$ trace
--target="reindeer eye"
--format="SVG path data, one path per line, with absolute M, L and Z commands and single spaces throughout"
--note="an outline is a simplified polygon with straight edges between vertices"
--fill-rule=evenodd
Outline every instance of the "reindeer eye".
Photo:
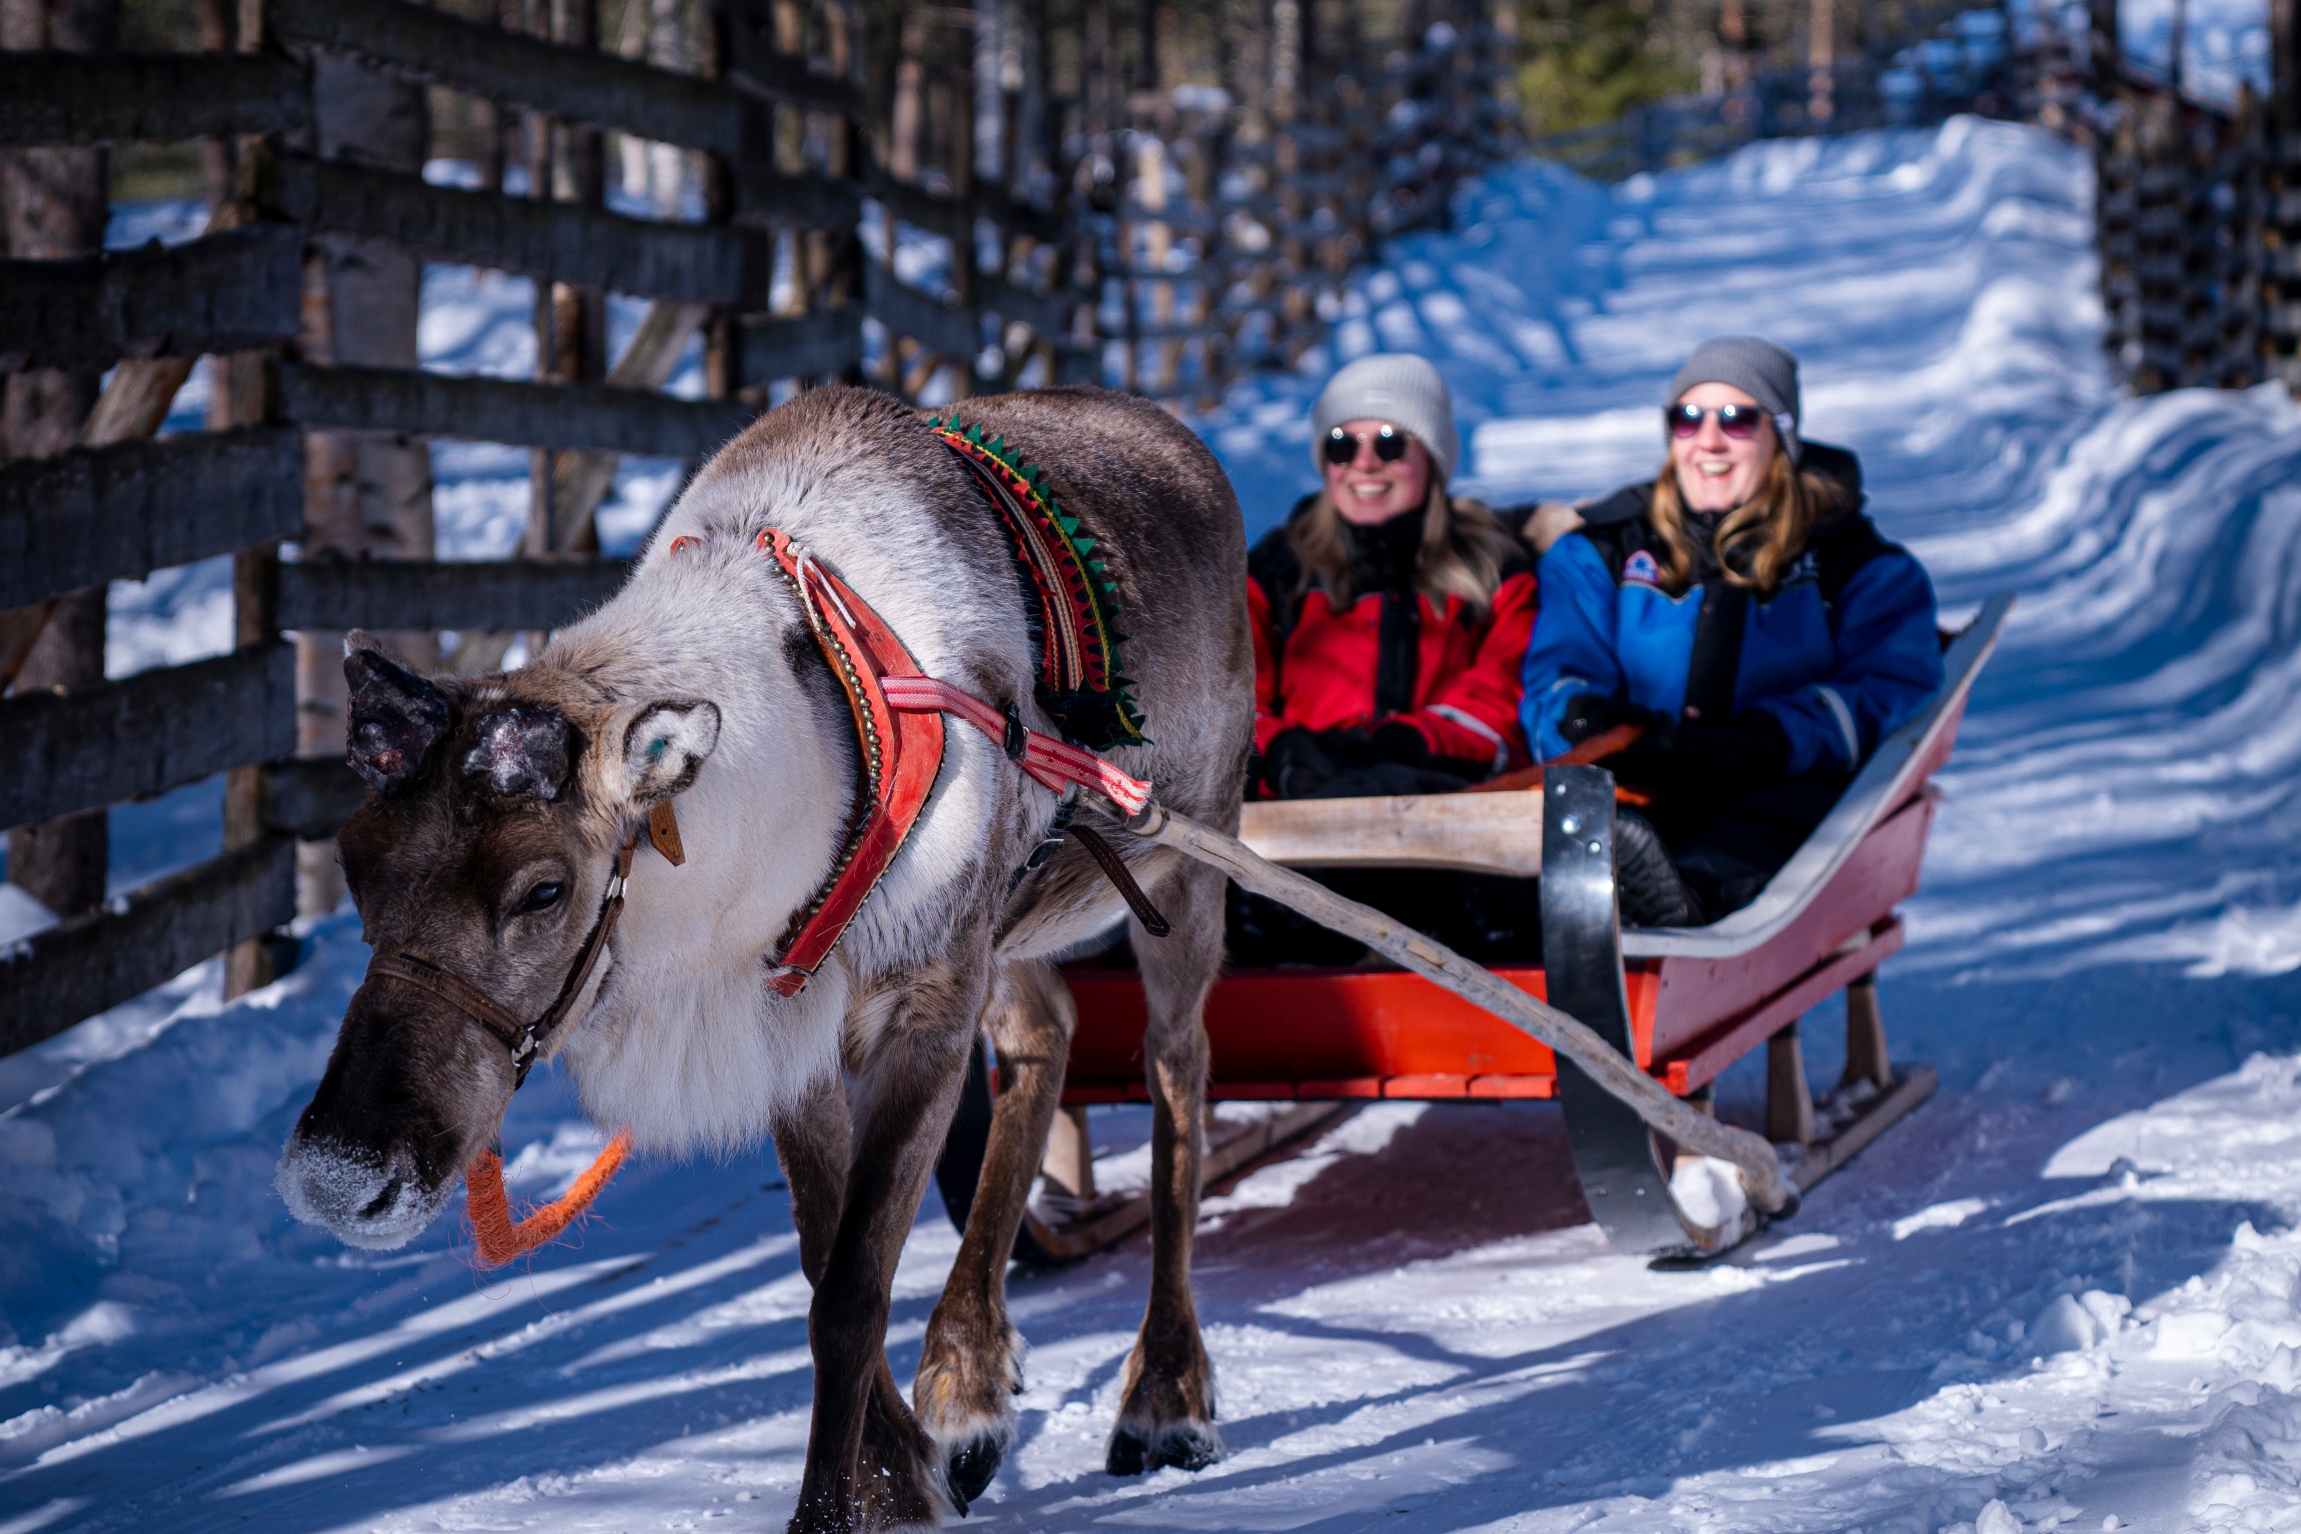
M 513 914 L 527 914 L 548 909 L 559 901 L 565 888 L 557 882 L 545 882 L 535 886 L 524 896 L 515 909 Z

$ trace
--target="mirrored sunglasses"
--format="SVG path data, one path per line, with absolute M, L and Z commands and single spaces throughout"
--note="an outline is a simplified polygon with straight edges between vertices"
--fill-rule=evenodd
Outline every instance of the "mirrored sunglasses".
M 1362 436 L 1349 433 L 1337 425 L 1330 432 L 1322 445 L 1326 462 L 1336 466 L 1345 466 L 1354 461 L 1360 444 L 1367 439 Z M 1372 437 L 1372 446 L 1377 459 L 1386 463 L 1400 462 L 1406 452 L 1408 435 L 1385 423 Z
M 1682 403 L 1664 407 L 1664 419 L 1670 434 L 1677 438 L 1691 438 L 1700 431 L 1705 417 L 1712 414 L 1717 416 L 1720 429 L 1729 438 L 1746 441 L 1756 434 L 1767 413 L 1759 406 L 1731 404 L 1706 409 L 1695 405 Z

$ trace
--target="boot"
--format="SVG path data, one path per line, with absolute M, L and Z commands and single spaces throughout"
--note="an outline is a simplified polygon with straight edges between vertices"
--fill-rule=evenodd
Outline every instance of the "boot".
M 1624 925 L 1642 927 L 1686 927 L 1702 925 L 1705 919 L 1696 896 L 1685 884 L 1651 824 L 1632 811 L 1618 808 L 1615 819 L 1615 869 L 1620 917 Z

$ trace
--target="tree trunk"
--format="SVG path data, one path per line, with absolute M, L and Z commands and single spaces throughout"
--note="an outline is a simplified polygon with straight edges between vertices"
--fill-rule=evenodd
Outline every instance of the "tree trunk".
M 434 550 L 430 454 L 425 442 L 405 435 L 371 432 L 313 432 L 307 437 L 305 558 L 426 559 Z M 306 329 L 301 345 L 307 359 L 334 364 L 412 368 L 417 365 L 416 342 L 421 266 L 417 256 L 386 241 L 330 236 L 320 238 L 307 271 Z M 313 94 L 319 154 L 394 170 L 420 172 L 428 149 L 424 90 L 339 55 L 321 54 L 315 63 Z M 299 754 L 340 757 L 345 748 L 345 693 L 340 632 L 299 635 Z M 344 891 L 332 844 L 312 843 L 299 848 L 299 911 L 310 916 L 332 910 Z M 426 667 L 436 661 L 436 641 L 429 635 L 390 635 L 409 662 Z
M 0 216 L 8 257 L 57 260 L 101 251 L 108 207 L 108 152 L 99 148 L 24 148 L 0 155 Z M 77 914 L 104 899 L 108 847 L 106 810 L 96 809 L 37 826 L 17 827 L 9 833 L 8 878 L 60 915 Z M 13 457 L 43 457 L 74 447 L 99 394 L 100 374 L 37 370 L 9 376 L 0 399 L 0 450 Z M 16 676 L 20 689 L 85 687 L 104 680 L 105 587 L 64 595 L 55 603 Z M 0 49 L 98 51 L 115 46 L 118 0 L 0 0 Z

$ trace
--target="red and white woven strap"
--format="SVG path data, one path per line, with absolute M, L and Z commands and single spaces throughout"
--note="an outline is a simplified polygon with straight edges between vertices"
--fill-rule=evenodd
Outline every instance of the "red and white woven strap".
M 1140 812 L 1152 797 L 1152 785 L 1126 774 L 1097 755 L 1027 728 L 1020 728 L 1024 746 L 1016 764 L 1025 772 L 1059 794 L 1075 783 L 1118 806 L 1130 816 Z M 889 707 L 900 712 L 941 712 L 963 719 L 1006 750 L 1011 720 L 996 708 L 953 685 L 922 675 L 887 674 L 878 678 Z

